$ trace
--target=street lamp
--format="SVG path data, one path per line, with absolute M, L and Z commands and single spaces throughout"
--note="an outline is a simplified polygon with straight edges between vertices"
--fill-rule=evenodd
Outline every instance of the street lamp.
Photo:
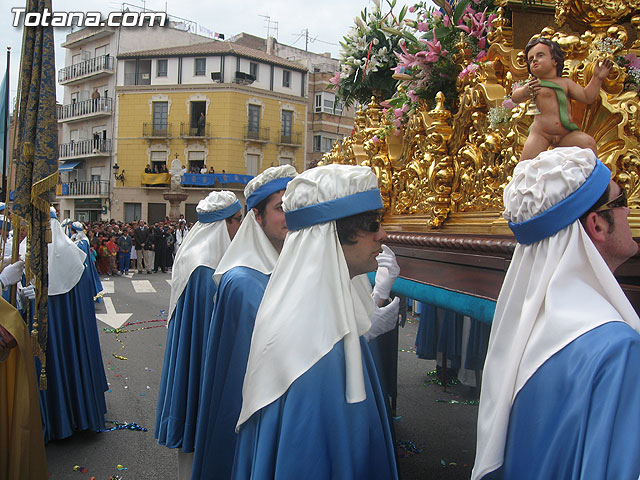
M 119 174 L 119 167 L 116 162 L 112 167 L 113 171 L 115 180 L 117 181 L 119 180 L 124 186 L 125 178 L 125 171 L 123 168 L 122 173 Z

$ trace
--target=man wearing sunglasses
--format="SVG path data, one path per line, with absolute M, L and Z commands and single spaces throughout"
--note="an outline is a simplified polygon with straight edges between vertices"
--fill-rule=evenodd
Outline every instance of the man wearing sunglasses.
M 311 478 L 395 479 L 397 475 L 394 450 L 384 398 L 365 335 L 369 331 L 375 304 L 366 287 L 364 273 L 377 269 L 377 258 L 386 235 L 378 220 L 382 204 L 376 176 L 369 167 L 345 165 L 327 165 L 305 171 L 290 182 L 283 198 L 283 206 L 289 231 L 256 316 L 242 392 L 242 407 L 237 426 L 239 432 L 232 479 Z
M 640 384 L 637 373 L 640 357 L 640 319 L 613 275 L 616 268 L 638 252 L 627 218 L 629 214 L 625 192 L 611 178 L 611 171 L 596 158 L 591 150 L 569 147 L 544 152 L 534 159 L 520 162 L 504 192 L 505 215 L 518 243 L 498 298 L 484 370 L 479 412 L 476 457 L 472 479 L 523 479 L 578 478 L 636 480 L 640 473 L 640 402 Z

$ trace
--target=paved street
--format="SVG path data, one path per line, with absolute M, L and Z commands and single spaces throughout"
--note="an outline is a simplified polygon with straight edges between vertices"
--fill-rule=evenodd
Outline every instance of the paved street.
M 77 433 L 68 439 L 52 442 L 46 448 L 51 479 L 88 479 L 105 480 L 117 474 L 124 480 L 173 479 L 177 477 L 177 452 L 158 445 L 153 437 L 155 414 L 167 330 L 164 326 L 169 302 L 171 273 L 148 275 L 135 274 L 128 277 L 101 277 L 107 293 L 104 301 L 97 306 L 99 336 L 110 391 L 106 393 L 107 411 L 106 419 L 120 423 L 134 422 L 149 431 L 119 430 L 100 433 L 88 432 Z M 469 479 L 474 455 L 477 406 L 464 403 L 472 398 L 470 389 L 459 384 L 443 392 L 441 387 L 429 384 L 427 372 L 435 368 L 435 362 L 417 359 L 413 349 L 418 323 L 411 317 L 399 334 L 398 399 L 395 424 L 397 440 L 404 446 L 398 448 L 401 478 L 405 480 L 424 479 Z M 119 322 L 135 322 L 118 335 L 108 331 Z M 74 471 L 74 466 L 84 467 L 86 471 Z M 118 471 L 118 465 L 127 469 Z M 114 358 L 114 354 L 127 359 Z

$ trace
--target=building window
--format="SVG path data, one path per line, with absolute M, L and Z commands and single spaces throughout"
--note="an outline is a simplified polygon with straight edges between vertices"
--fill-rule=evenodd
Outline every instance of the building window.
M 167 77 L 168 69 L 168 60 L 166 59 L 161 59 L 157 60 L 157 76 L 160 77 Z
M 252 62 L 250 62 L 249 67 L 250 67 L 250 71 L 248 72 L 254 77 L 254 81 L 258 79 L 258 63 Z
M 257 135 L 259 131 L 260 124 L 260 120 L 261 106 L 259 105 L 248 105 L 248 133 Z
M 206 58 L 196 58 L 195 61 L 195 76 L 204 76 L 206 71 Z
M 335 98 L 335 94 L 330 92 L 322 92 L 315 95 L 315 113 L 326 113 L 338 115 L 341 115 L 343 111 L 343 105 L 341 101 Z
M 291 72 L 287 70 L 283 70 L 282 84 L 284 88 L 285 87 L 290 88 Z
M 259 156 L 255 154 L 246 154 L 246 174 L 249 175 L 255 176 L 258 174 Z
M 195 173 L 200 174 L 201 170 L 205 165 L 205 151 L 189 151 L 188 154 L 188 173 Z
M 280 157 L 279 160 L 279 165 L 288 165 L 295 166 L 294 163 L 294 159 L 292 158 L 284 157 Z
M 124 85 L 136 85 L 136 60 L 127 60 L 124 64 L 125 69 L 124 72 Z
M 162 173 L 166 169 L 167 155 L 168 155 L 166 151 L 151 151 L 151 167 L 152 173 Z
M 165 102 L 153 102 L 153 136 L 167 136 L 168 116 L 168 102 L 164 101 Z
M 292 138 L 292 129 L 293 115 L 293 111 L 287 110 L 282 110 L 282 117 L 281 134 L 283 143 L 291 143 Z
M 151 60 L 126 60 L 125 64 L 124 85 L 151 85 Z
M 333 138 L 325 137 L 321 135 L 314 135 L 313 142 L 313 152 L 328 152 L 330 151 L 335 140 Z

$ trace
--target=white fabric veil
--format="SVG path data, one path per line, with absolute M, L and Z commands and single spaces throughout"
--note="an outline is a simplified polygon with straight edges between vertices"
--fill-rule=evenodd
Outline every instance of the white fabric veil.
M 517 245 L 497 302 L 484 370 L 478 420 L 476 458 L 471 479 L 478 479 L 500 467 L 503 461 L 510 411 L 517 393 L 544 362 L 579 336 L 607 322 L 623 321 L 640 332 L 640 320 L 609 268 L 578 220 L 553 235 L 528 245 Z M 534 159 L 520 162 L 515 168 L 512 180 L 504 191 L 505 218 L 515 223 L 527 221 L 554 206 L 581 187 L 594 169 L 597 160 L 591 151 L 569 146 L 544 152 Z
M 199 266 L 205 266 L 216 269 L 220 260 L 228 247 L 231 241 L 224 218 L 211 222 L 205 222 L 200 220 L 203 214 L 209 214 L 229 209 L 225 214 L 227 218 L 239 211 L 241 207 L 234 193 L 227 191 L 214 191 L 198 203 L 196 210 L 199 216 L 199 220 L 189 231 L 177 252 L 172 270 L 172 280 L 170 302 L 168 315 L 169 321 L 177 303 L 193 271 Z M 201 299 L 206 302 L 213 299 Z
M 370 328 L 370 317 L 374 309 L 373 298 L 360 294 L 351 280 L 345 258 L 338 239 L 335 221 L 326 222 L 289 232 L 257 313 L 243 389 L 243 404 L 237 425 L 237 429 L 257 411 L 280 397 L 294 381 L 306 372 L 344 337 L 346 372 L 346 401 L 350 403 L 366 400 L 359 337 Z M 377 190 L 377 179 L 369 167 L 338 165 L 329 165 L 305 171 L 290 182 L 283 198 L 283 209 L 288 212 L 366 191 Z M 341 218 L 337 211 L 335 218 Z

